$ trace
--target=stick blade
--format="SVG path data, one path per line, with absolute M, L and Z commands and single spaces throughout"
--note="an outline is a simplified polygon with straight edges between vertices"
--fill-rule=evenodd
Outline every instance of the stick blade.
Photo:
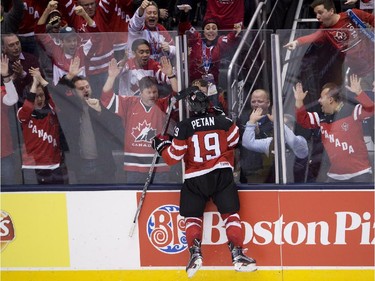
M 134 231 L 135 231 L 136 223 L 137 222 L 133 222 L 131 228 L 129 232 L 129 237 L 133 237 Z

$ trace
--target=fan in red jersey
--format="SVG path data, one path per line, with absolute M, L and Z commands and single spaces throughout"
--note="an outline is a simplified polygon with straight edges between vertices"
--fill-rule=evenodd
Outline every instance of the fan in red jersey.
M 201 33 L 196 30 L 188 19 L 188 14 L 191 8 L 189 5 L 181 5 L 179 8 L 181 12 L 180 22 L 178 28 L 180 36 L 186 33 L 188 40 L 188 50 L 189 78 L 192 81 L 198 79 L 203 79 L 207 81 L 209 85 L 208 92 L 209 96 L 218 94 L 217 88 L 219 86 L 219 75 L 220 63 L 225 57 L 229 57 L 231 53 L 239 42 L 239 34 L 241 31 L 241 25 L 239 24 L 232 25 L 233 31 L 225 35 L 219 35 L 220 23 L 216 18 L 205 19 L 203 23 L 203 32 Z
M 362 88 L 366 90 L 370 90 L 374 77 L 374 44 L 363 34 L 355 23 L 348 14 L 344 12 L 340 13 L 336 13 L 334 5 L 332 0 L 315 0 L 310 6 L 313 8 L 317 18 L 321 25 L 319 30 L 309 35 L 300 37 L 293 41 L 283 46 L 293 51 L 298 46 L 316 42 L 327 42 L 336 48 L 345 59 L 345 65 L 349 68 L 351 73 L 355 73 L 362 78 Z M 358 9 L 353 9 L 353 11 L 359 19 L 368 25 L 374 27 L 374 15 Z
M 119 76 L 119 94 L 123 96 L 139 96 L 140 92 L 139 81 L 144 77 L 154 77 L 159 85 L 170 85 L 172 90 L 177 93 L 177 86 L 175 83 L 171 83 L 170 78 L 173 79 L 174 73 L 169 77 L 162 72 L 160 63 L 150 57 L 151 53 L 151 48 L 150 43 L 146 40 L 141 38 L 133 41 L 132 48 L 133 53 L 134 57 L 119 62 L 119 65 L 123 65 L 121 72 Z
M 22 159 L 22 167 L 24 171 L 25 184 L 35 183 L 44 184 L 63 184 L 67 176 L 64 170 L 61 166 L 62 158 L 62 152 L 60 146 L 60 128 L 55 110 L 55 106 L 49 95 L 46 87 L 48 83 L 41 75 L 39 69 L 31 68 L 29 71 L 33 78 L 33 82 L 23 105 L 19 110 L 17 114 L 18 119 L 22 126 L 22 130 L 24 139 L 24 143 Z
M 157 83 L 154 77 L 145 76 L 139 81 L 140 89 L 140 93 L 139 97 L 133 96 L 128 97 L 117 95 L 113 92 L 113 86 L 116 78 L 119 74 L 121 70 L 117 65 L 116 60 L 112 59 L 108 71 L 108 77 L 103 89 L 101 100 L 102 104 L 108 109 L 121 117 L 125 128 L 124 157 L 124 173 L 126 176 L 125 182 L 130 183 L 144 183 L 146 179 L 151 166 L 152 160 L 155 153 L 151 146 L 152 139 L 157 133 L 162 131 L 163 126 L 166 122 L 166 114 L 171 97 L 177 93 L 172 92 L 169 96 L 160 99 L 157 86 Z M 169 182 L 169 167 L 161 161 L 156 165 L 154 182 Z M 173 76 L 173 68 L 168 58 L 162 56 L 161 61 L 161 72 L 165 75 L 171 77 L 170 81 L 177 89 L 177 81 L 176 76 Z
M 238 212 L 240 207 L 238 193 L 233 176 L 234 150 L 239 140 L 239 128 L 228 118 L 223 114 L 210 113 L 208 96 L 198 90 L 189 93 L 187 100 L 193 116 L 180 122 L 175 126 L 174 135 L 172 142 L 168 136 L 158 136 L 153 139 L 153 146 L 163 158 L 168 165 L 173 165 L 183 160 L 185 164 L 185 171 L 184 182 L 180 196 L 180 214 L 185 217 L 185 231 L 190 253 L 190 258 L 186 269 L 188 277 L 192 277 L 201 266 L 203 261 L 201 250 L 203 215 L 206 203 L 212 198 L 216 205 L 226 226 L 226 232 L 228 239 L 228 244 L 235 270 L 240 271 L 256 271 L 256 261 L 243 253 L 243 244 L 244 238 L 240 218 Z
M 360 79 L 354 74 L 350 76 L 350 86 L 346 87 L 356 95 L 358 104 L 344 103 L 341 93 L 341 89 L 333 83 L 328 83 L 323 86 L 318 102 L 321 106 L 322 115 L 317 112 L 307 112 L 303 101 L 308 93 L 303 91 L 302 83 L 297 83 L 294 89 L 297 122 L 303 127 L 312 129 L 316 128 L 320 128 L 322 142 L 329 158 L 330 166 L 327 176 L 327 182 L 373 182 L 372 173 L 367 150 L 363 135 L 362 121 L 366 118 L 372 117 L 374 113 L 374 103 L 362 89 L 360 85 Z

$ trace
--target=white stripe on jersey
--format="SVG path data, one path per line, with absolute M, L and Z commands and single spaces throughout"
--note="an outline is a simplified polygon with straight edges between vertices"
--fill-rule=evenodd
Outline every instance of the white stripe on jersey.
M 362 106 L 359 104 L 357 104 L 354 109 L 353 114 L 353 116 L 354 120 L 358 120 L 360 115 L 361 115 L 362 111 Z
M 237 143 L 238 141 L 238 137 L 236 140 L 232 141 L 232 139 L 238 132 L 239 128 L 236 126 L 232 133 L 228 136 L 227 141 L 230 142 L 230 141 L 235 142 Z M 231 146 L 231 145 L 232 144 L 228 145 Z

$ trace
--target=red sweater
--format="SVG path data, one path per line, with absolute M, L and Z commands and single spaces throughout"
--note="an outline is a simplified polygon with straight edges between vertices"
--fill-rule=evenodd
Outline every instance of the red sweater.
M 22 154 L 22 168 L 29 169 L 55 169 L 59 167 L 61 160 L 61 154 L 59 136 L 59 125 L 53 102 L 50 100 L 48 104 L 49 110 L 48 114 L 43 118 L 36 118 L 33 113 L 34 105 L 32 101 L 26 100 L 19 110 L 17 114 L 18 119 L 22 126 L 24 141 L 24 145 Z
M 368 158 L 368 152 L 363 138 L 362 123 L 362 119 L 373 116 L 374 108 L 374 103 L 363 91 L 356 99 L 361 103 L 353 107 L 347 104 L 338 112 L 333 115 L 327 115 L 319 116 L 317 112 L 307 112 L 305 107 L 296 110 L 297 121 L 303 128 L 320 128 L 321 134 L 322 142 L 329 158 L 331 166 L 327 175 L 337 180 L 345 180 L 370 171 L 371 167 Z

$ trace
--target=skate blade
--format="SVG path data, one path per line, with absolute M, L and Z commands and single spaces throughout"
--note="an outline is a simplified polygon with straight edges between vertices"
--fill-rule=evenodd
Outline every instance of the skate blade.
M 188 269 L 187 272 L 188 278 L 192 278 L 199 269 L 201 268 L 202 264 L 202 259 L 197 259 L 195 262 L 193 267 Z
M 235 263 L 234 265 L 235 271 L 242 272 L 253 272 L 257 270 L 257 268 L 256 264 L 252 263 L 252 264 L 245 265 L 242 263 Z

